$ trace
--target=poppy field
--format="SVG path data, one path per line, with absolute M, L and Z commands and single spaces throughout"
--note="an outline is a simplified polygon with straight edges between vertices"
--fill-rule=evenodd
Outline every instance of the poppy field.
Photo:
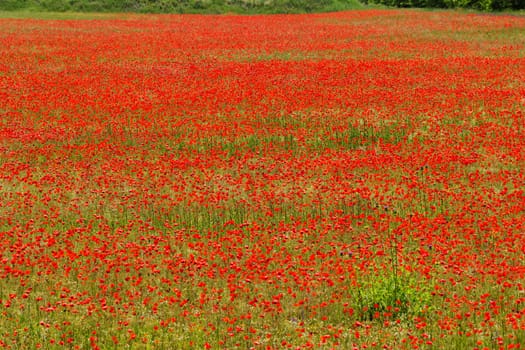
M 324 14 L 253 16 L 225 15 L 103 15 L 89 19 L 0 19 L 0 347 L 14 349 L 297 349 L 301 348 L 344 349 L 525 349 L 525 16 L 444 11 L 398 10 L 364 10 Z

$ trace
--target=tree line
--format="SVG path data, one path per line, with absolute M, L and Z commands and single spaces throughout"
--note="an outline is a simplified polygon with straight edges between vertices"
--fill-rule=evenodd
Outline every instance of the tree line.
M 84 12 L 122 12 L 157 13 L 281 13 L 305 13 L 335 11 L 354 9 L 364 7 L 359 0 L 0 0 L 0 10 L 19 10 L 24 9 L 63 12 L 67 11 Z
M 133 12 L 156 13 L 291 13 L 305 13 L 350 10 L 373 4 L 397 7 L 446 8 L 468 8 L 486 11 L 511 10 L 525 9 L 525 0 L 0 0 L 0 10 L 21 10 L 52 11 L 63 12 L 67 11 L 82 12 Z
M 466 8 L 487 11 L 516 10 L 525 9 L 525 0 L 362 0 L 363 3 L 368 4 L 380 4 L 388 6 L 401 7 L 439 8 Z

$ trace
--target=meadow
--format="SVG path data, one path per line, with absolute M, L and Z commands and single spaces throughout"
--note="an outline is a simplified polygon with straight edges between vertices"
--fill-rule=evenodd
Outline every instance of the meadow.
M 300 349 L 517 349 L 525 347 L 525 16 L 457 11 L 375 10 L 303 15 L 83 15 L 79 18 L 14 18 L 3 12 L 0 18 L 0 347 L 14 349 Z

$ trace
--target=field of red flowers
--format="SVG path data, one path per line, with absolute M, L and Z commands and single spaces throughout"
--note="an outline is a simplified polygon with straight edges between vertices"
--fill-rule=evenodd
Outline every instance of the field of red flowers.
M 414 348 L 513 349 L 525 348 L 525 17 L 451 12 L 369 10 L 315 15 L 242 16 L 136 15 L 88 20 L 0 19 L 0 345 L 5 348 L 140 349 Z

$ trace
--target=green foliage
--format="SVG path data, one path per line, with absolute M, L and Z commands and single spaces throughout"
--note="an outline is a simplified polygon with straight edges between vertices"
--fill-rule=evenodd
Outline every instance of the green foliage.
M 18 10 L 22 9 L 29 8 L 33 5 L 31 1 L 23 0 L 4 0 L 0 2 L 0 9 L 12 11 L 13 10 Z
M 525 2 L 521 0 L 0 0 L 0 10 L 20 10 L 27 9 L 41 11 L 66 12 L 128 12 L 151 13 L 251 13 L 305 13 L 339 11 L 360 8 L 365 4 L 376 4 L 397 7 L 450 8 L 470 8 L 487 11 L 514 9 L 525 9 Z
M 423 288 L 415 288 L 415 281 L 407 276 L 401 277 L 394 274 L 388 276 L 381 276 L 367 284 L 363 285 L 357 290 L 353 305 L 359 319 L 363 321 L 378 319 L 389 318 L 398 319 L 404 315 L 420 315 L 431 303 L 431 294 Z
M 64 12 L 68 11 L 79 12 L 128 12 L 151 13 L 226 13 L 230 12 L 237 13 L 306 13 L 345 10 L 363 7 L 358 0 L 237 0 L 1 0 L 0 5 L 0 10 L 16 10 L 27 9 L 45 11 Z
M 514 10 L 525 9 L 525 2 L 521 0 L 363 0 L 364 3 L 369 4 L 379 4 L 388 6 L 403 7 L 414 7 L 437 8 L 469 8 L 486 11 Z

